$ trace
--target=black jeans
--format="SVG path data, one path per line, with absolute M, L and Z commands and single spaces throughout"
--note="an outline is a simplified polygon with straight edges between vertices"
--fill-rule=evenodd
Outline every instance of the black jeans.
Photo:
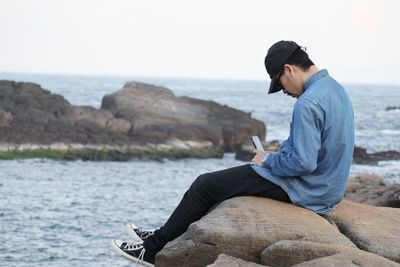
M 186 231 L 190 224 L 200 219 L 216 204 L 230 198 L 238 196 L 258 196 L 270 198 L 285 202 L 291 202 L 286 192 L 278 186 L 262 177 L 255 172 L 249 164 L 246 165 L 240 166 L 201 175 L 193 182 L 191 186 L 185 193 L 181 201 L 163 227 L 155 231 L 154 235 L 151 236 L 145 240 L 144 245 L 146 251 L 145 256 L 145 260 L 154 263 L 155 259 L 155 254 L 161 250 L 165 245 Z

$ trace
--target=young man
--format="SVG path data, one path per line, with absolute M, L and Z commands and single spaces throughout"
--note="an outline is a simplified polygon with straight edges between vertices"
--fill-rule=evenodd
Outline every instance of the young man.
M 295 204 L 321 214 L 325 214 L 333 210 L 343 197 L 354 150 L 354 120 L 351 102 L 344 88 L 331 77 L 326 70 L 319 70 L 309 58 L 307 54 L 299 45 L 292 41 L 280 41 L 271 46 L 265 59 L 265 67 L 271 78 L 268 94 L 280 91 L 298 99 L 294 107 L 289 138 L 283 142 L 279 152 L 273 153 L 255 150 L 255 155 L 250 164 L 201 175 L 196 179 L 184 195 L 180 203 L 163 227 L 153 232 L 141 230 L 132 225 L 128 225 L 128 231 L 136 242 L 132 243 L 113 240 L 113 247 L 116 253 L 131 260 L 150 266 L 155 260 L 155 256 L 165 245 L 186 231 L 189 225 L 204 216 L 215 204 L 236 196 L 261 196 Z

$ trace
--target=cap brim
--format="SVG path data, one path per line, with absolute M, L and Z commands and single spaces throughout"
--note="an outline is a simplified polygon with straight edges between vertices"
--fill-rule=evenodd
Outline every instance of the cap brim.
M 276 79 L 274 76 L 271 80 L 269 89 L 268 94 L 270 94 L 278 92 L 281 90 L 280 88 L 276 86 Z

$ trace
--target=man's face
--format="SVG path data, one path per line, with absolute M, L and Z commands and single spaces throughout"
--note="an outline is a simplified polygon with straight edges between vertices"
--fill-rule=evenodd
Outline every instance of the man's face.
M 295 66 L 285 64 L 283 71 L 279 77 L 279 82 L 282 86 L 282 90 L 284 94 L 297 98 L 304 92 L 303 84 L 302 84 L 299 73 L 300 69 Z

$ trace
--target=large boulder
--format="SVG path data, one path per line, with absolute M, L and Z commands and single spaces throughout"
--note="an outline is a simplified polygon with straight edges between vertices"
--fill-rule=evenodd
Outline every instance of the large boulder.
M 258 120 L 252 119 L 250 114 L 226 106 L 220 105 L 212 101 L 199 100 L 188 97 L 176 97 L 172 91 L 166 88 L 152 85 L 134 82 L 130 82 L 125 84 L 122 89 L 112 94 L 104 96 L 101 107 L 111 111 L 115 117 L 125 119 L 131 123 L 132 129 L 129 134 L 134 139 L 144 143 L 151 141 L 160 143 L 170 139 L 191 140 L 195 141 L 204 140 L 212 142 L 216 146 L 223 146 L 225 151 L 232 151 L 240 147 L 241 143 L 248 140 L 250 135 L 258 135 L 263 138 L 267 132 L 264 124 Z
M 327 244 L 337 244 L 355 248 L 354 244 L 335 227 L 322 217 L 308 210 L 289 204 L 265 198 L 253 197 L 238 197 L 224 201 L 199 221 L 192 224 L 185 233 L 165 246 L 156 256 L 156 266 L 204 266 L 215 261 L 219 254 L 224 253 L 248 261 L 259 263 L 261 252 L 267 247 L 281 240 L 298 240 L 309 241 Z
M 285 241 L 280 241 L 270 246 L 263 251 L 261 255 L 261 263 L 272 266 L 288 267 L 293 266 L 346 266 L 346 263 L 357 264 L 353 266 L 369 266 L 373 267 L 378 266 L 400 266 L 400 265 L 383 257 L 356 248 L 335 244 L 325 244 L 305 241 L 289 240 L 283 240 Z
M 103 110 L 99 110 L 89 107 L 73 106 L 60 95 L 53 94 L 34 83 L 22 83 L 10 81 L 0 81 L 0 139 L 1 143 L 23 144 L 31 143 L 36 144 L 70 143 L 87 144 L 119 144 L 128 143 L 129 139 L 124 135 L 105 128 L 109 120 L 114 118 L 110 111 Z
M 325 216 L 325 218 L 336 225 L 342 233 L 348 237 L 361 249 L 384 257 L 400 263 L 400 233 L 399 229 L 400 221 L 400 209 L 381 207 L 376 207 L 344 200 L 337 206 L 336 210 Z

